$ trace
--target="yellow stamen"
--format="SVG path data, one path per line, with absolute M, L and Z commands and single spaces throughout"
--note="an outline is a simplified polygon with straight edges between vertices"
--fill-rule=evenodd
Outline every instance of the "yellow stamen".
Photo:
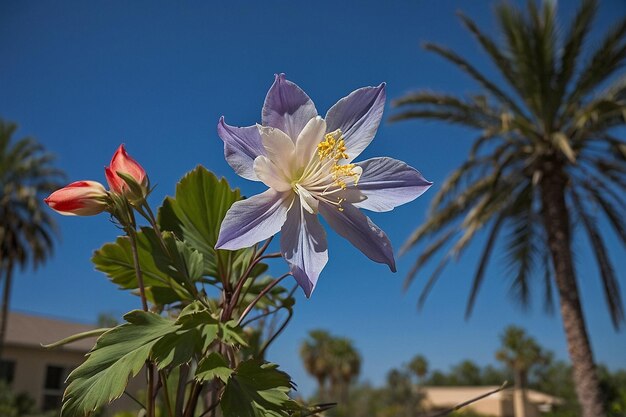
M 347 148 L 340 129 L 333 132 L 328 133 L 324 136 L 324 140 L 317 145 L 317 151 L 320 161 L 329 160 L 333 160 L 330 170 L 334 184 L 342 190 L 347 189 L 347 185 L 346 180 L 351 178 L 355 185 L 359 182 L 360 173 L 354 171 L 356 164 L 339 164 L 340 160 L 348 159 Z M 343 211 L 341 204 L 346 198 L 338 198 L 337 204 L 339 211 Z

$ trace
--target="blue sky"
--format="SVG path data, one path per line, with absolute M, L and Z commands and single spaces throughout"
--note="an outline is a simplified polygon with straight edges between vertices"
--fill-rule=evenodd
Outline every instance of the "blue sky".
M 322 115 L 338 99 L 359 87 L 387 82 L 389 98 L 396 98 L 409 91 L 423 88 L 463 94 L 477 90 L 475 85 L 451 65 L 418 47 L 425 40 L 440 42 L 461 52 L 482 70 L 499 80 L 486 58 L 459 23 L 454 11 L 463 10 L 490 33 L 495 33 L 490 1 L 362 1 L 168 2 L 160 1 L 58 2 L 2 0 L 0 8 L 0 117 L 19 123 L 18 136 L 32 135 L 58 156 L 58 166 L 66 170 L 70 180 L 91 179 L 104 182 L 103 168 L 120 142 L 143 164 L 156 188 L 151 200 L 155 205 L 173 192 L 177 179 L 200 163 L 249 195 L 262 191 L 259 185 L 237 177 L 223 159 L 222 145 L 214 127 L 222 114 L 231 125 L 249 125 L 260 121 L 261 105 L 275 73 L 282 72 L 308 92 Z M 492 363 L 499 335 L 508 323 L 523 326 L 561 359 L 568 357 L 559 315 L 549 316 L 542 313 L 539 297 L 529 312 L 524 313 L 508 295 L 508 278 L 499 262 L 491 265 L 473 317 L 468 322 L 462 317 L 479 246 L 472 247 L 461 261 L 446 271 L 421 313 L 414 308 L 424 275 L 404 294 L 401 284 L 416 252 L 399 259 L 397 274 L 390 273 L 386 266 L 372 263 L 349 244 L 330 232 L 330 260 L 310 301 L 299 294 L 294 320 L 270 352 L 270 358 L 290 372 L 305 394 L 315 385 L 302 370 L 297 350 L 308 330 L 321 327 L 353 339 L 364 358 L 362 377 L 379 384 L 388 370 L 408 361 L 416 352 L 425 355 L 433 368 L 443 369 L 468 357 L 481 364 Z M 117 231 L 104 215 L 91 218 L 57 217 L 62 236 L 54 257 L 39 271 L 26 271 L 17 275 L 12 302 L 15 309 L 93 322 L 100 311 L 119 315 L 140 305 L 138 299 L 116 289 L 89 263 L 92 250 L 115 238 Z M 417 121 L 397 124 L 382 123 L 376 138 L 361 158 L 385 155 L 405 160 L 436 184 L 421 198 L 396 210 L 371 216 L 387 233 L 396 247 L 424 220 L 427 206 L 448 173 L 463 161 L 474 133 L 443 124 Z M 612 367 L 626 367 L 626 332 L 614 333 L 605 307 L 596 269 L 585 239 L 575 241 L 581 292 L 597 360 Z M 603 0 L 595 29 L 604 29 L 626 13 L 626 3 L 620 0 Z M 610 235 L 609 243 L 624 285 L 624 248 Z M 561 1 L 560 17 L 569 18 L 577 1 Z M 271 268 L 280 275 L 286 266 L 278 261 Z M 595 30 L 591 42 L 599 38 Z

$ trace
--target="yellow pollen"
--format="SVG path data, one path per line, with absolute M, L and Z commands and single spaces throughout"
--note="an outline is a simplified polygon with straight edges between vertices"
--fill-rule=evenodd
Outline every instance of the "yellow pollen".
M 348 158 L 347 149 L 340 129 L 333 132 L 328 133 L 324 136 L 324 140 L 317 145 L 317 152 L 321 161 L 328 160 L 333 160 L 333 165 L 329 168 L 334 184 L 343 190 L 347 189 L 346 179 L 352 178 L 355 186 L 357 185 L 360 175 L 354 171 L 356 164 L 347 164 L 339 165 L 340 161 Z M 341 204 L 346 199 L 340 197 L 336 203 L 339 211 L 343 211 Z

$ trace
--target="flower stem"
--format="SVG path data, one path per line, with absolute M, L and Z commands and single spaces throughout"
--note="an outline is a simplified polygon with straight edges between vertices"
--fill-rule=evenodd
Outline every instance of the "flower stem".
M 274 237 L 269 237 L 259 250 L 255 251 L 254 258 L 250 263 L 248 267 L 239 279 L 237 283 L 228 305 L 226 307 L 224 313 L 225 318 L 229 319 L 238 303 L 241 291 L 246 281 L 249 277 L 253 269 L 261 260 L 265 258 L 264 253 Z
M 265 295 L 276 285 L 286 277 L 292 274 L 289 272 L 284 274 L 278 278 L 274 280 L 264 288 L 250 304 L 246 308 L 240 317 L 237 324 L 240 325 L 244 318 Z
M 170 417 L 174 417 L 174 413 L 172 407 L 169 395 L 169 390 L 167 384 L 167 376 L 164 371 L 159 371 L 159 374 L 163 388 L 163 394 L 166 407 L 168 411 Z
M 148 307 L 142 271 L 140 267 L 138 252 L 136 227 L 135 218 L 132 208 L 129 208 L 130 218 L 132 225 L 127 225 L 126 229 L 130 240 L 134 266 L 138 284 L 143 311 L 148 311 Z M 154 417 L 153 371 L 154 371 L 153 367 L 150 361 L 146 361 L 147 375 L 147 383 L 148 387 L 146 413 L 147 417 Z
M 135 271 L 137 279 L 143 311 L 148 311 L 147 299 L 146 299 L 144 282 L 143 279 L 143 275 L 140 267 L 139 260 L 137 244 L 137 236 L 136 231 L 134 225 L 127 227 L 127 233 L 129 237 L 131 245 L 131 249 Z M 134 215 L 133 218 L 133 224 L 134 222 Z

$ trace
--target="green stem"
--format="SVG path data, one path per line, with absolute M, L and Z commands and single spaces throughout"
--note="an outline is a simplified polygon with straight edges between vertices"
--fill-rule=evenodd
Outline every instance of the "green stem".
M 255 250 L 253 259 L 239 279 L 237 283 L 234 291 L 228 304 L 224 310 L 223 318 L 227 320 L 230 319 L 231 315 L 238 303 L 241 292 L 246 281 L 249 277 L 253 269 L 263 258 L 263 254 L 271 242 L 273 238 L 273 236 L 267 240 L 259 250 Z
M 240 317 L 237 324 L 240 325 L 244 318 L 265 295 L 276 285 L 285 278 L 291 274 L 290 272 L 284 274 L 280 277 L 274 280 L 264 288 L 250 304 L 246 308 Z
M 164 371 L 160 371 L 159 374 L 163 388 L 163 392 L 165 403 L 166 406 L 170 417 L 174 417 L 174 411 L 173 411 L 170 399 L 168 386 L 167 385 L 167 376 Z
M 193 417 L 193 414 L 196 408 L 200 393 L 202 389 L 202 384 L 194 380 L 191 390 L 188 403 L 187 401 L 187 406 L 184 413 L 184 417 Z
M 264 344 L 260 351 L 260 357 L 263 358 L 265 354 L 265 352 L 268 348 L 274 341 L 284 330 L 289 323 L 293 316 L 293 309 L 289 307 L 288 312 L 288 316 L 278 329 Z M 297 289 L 299 285 L 295 285 L 288 295 L 286 299 L 291 298 Z M 273 311 L 277 311 L 284 307 L 284 303 L 279 309 Z
M 127 232 L 130 240 L 134 266 L 137 279 L 143 311 L 148 311 L 147 299 L 146 299 L 144 282 L 143 279 L 143 275 L 139 263 L 138 251 L 137 246 L 136 230 L 132 227 L 127 227 Z
M 148 308 L 147 299 L 145 293 L 145 287 L 143 279 L 143 275 L 140 267 L 137 244 L 137 239 L 135 217 L 131 207 L 129 207 L 130 219 L 132 224 L 126 227 L 128 236 L 130 240 L 133 259 L 143 310 L 147 312 Z M 146 361 L 148 393 L 147 394 L 147 406 L 146 411 L 147 417 L 154 417 L 154 400 L 153 367 L 150 361 Z
M 261 349 L 259 355 L 262 359 L 263 358 L 267 349 L 273 342 L 282 332 L 286 327 L 292 318 L 293 314 L 293 310 L 289 309 L 288 312 L 288 316 L 277 331 L 267 340 Z

